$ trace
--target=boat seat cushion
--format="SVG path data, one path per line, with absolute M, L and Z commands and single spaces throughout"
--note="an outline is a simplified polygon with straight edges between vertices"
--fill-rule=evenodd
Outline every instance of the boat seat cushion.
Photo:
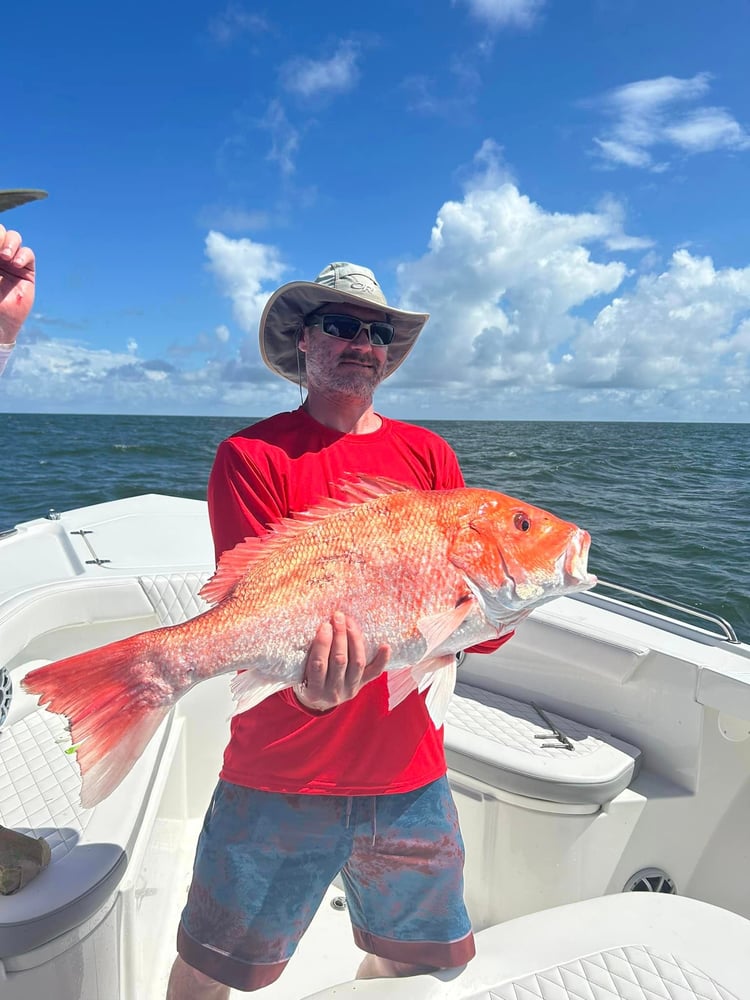
M 687 897 L 650 893 L 627 893 L 591 899 L 520 917 L 476 934 L 477 957 L 464 968 L 390 981 L 385 995 L 382 980 L 351 982 L 318 993 L 307 1000 L 340 1000 L 353 995 L 362 1000 L 387 995 L 390 1000 L 616 1000 L 748 1000 L 750 984 L 750 922 L 739 915 Z
M 165 626 L 179 624 L 208 609 L 209 605 L 199 596 L 199 592 L 213 573 L 181 572 L 182 573 L 161 574 L 150 576 L 140 576 L 138 580 L 143 591 L 154 610 L 161 624 Z
M 607 803 L 628 786 L 639 769 L 642 754 L 638 748 L 597 729 L 551 712 L 538 703 L 529 704 L 464 683 L 458 683 L 444 724 L 447 763 L 453 770 L 505 791 L 550 802 L 587 805 Z M 556 737 L 549 723 L 566 739 Z

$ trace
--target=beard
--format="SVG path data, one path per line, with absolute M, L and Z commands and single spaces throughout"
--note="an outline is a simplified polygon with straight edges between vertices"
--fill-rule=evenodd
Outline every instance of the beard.
M 385 358 L 379 358 L 373 351 L 366 355 L 356 352 L 340 352 L 339 345 L 334 342 L 329 345 L 325 341 L 331 339 L 324 336 L 320 338 L 309 338 L 305 359 L 308 385 L 312 384 L 316 390 L 340 396 L 363 399 L 371 398 L 375 390 L 383 379 L 385 370 Z M 349 360 L 357 364 L 346 364 Z

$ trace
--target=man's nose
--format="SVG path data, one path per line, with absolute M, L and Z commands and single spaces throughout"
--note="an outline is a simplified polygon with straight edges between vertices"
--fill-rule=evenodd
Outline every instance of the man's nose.
M 360 348 L 369 348 L 371 347 L 368 328 L 362 326 L 355 338 L 350 342 L 352 346 Z

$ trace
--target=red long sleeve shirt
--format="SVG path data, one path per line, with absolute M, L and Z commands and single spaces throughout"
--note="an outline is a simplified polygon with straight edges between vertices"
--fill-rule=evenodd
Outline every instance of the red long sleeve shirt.
M 353 699 L 324 714 L 314 713 L 301 706 L 290 689 L 274 694 L 250 710 L 233 717 L 221 775 L 228 782 L 271 792 L 355 795 L 407 792 L 439 778 L 446 770 L 441 729 L 436 731 L 425 706 L 424 696 L 414 692 L 389 713 L 386 677 L 382 676 L 369 684 Z M 343 497 L 336 484 L 357 474 L 380 475 L 419 489 L 450 489 L 464 485 L 456 455 L 443 439 L 424 428 L 384 418 L 379 430 L 364 435 L 344 434 L 316 422 L 302 408 L 261 421 L 230 437 L 219 446 L 208 484 L 208 508 L 217 557 L 247 536 L 263 534 L 267 525 L 307 509 L 322 497 Z

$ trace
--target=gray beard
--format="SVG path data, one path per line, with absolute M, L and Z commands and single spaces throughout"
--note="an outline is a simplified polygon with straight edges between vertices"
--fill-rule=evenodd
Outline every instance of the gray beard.
M 306 358 L 306 365 L 308 384 L 312 383 L 318 391 L 330 393 L 346 398 L 371 399 L 375 390 L 383 379 L 384 365 L 380 368 L 348 368 L 344 370 L 330 368 L 330 359 L 320 355 L 315 351 L 308 351 Z

